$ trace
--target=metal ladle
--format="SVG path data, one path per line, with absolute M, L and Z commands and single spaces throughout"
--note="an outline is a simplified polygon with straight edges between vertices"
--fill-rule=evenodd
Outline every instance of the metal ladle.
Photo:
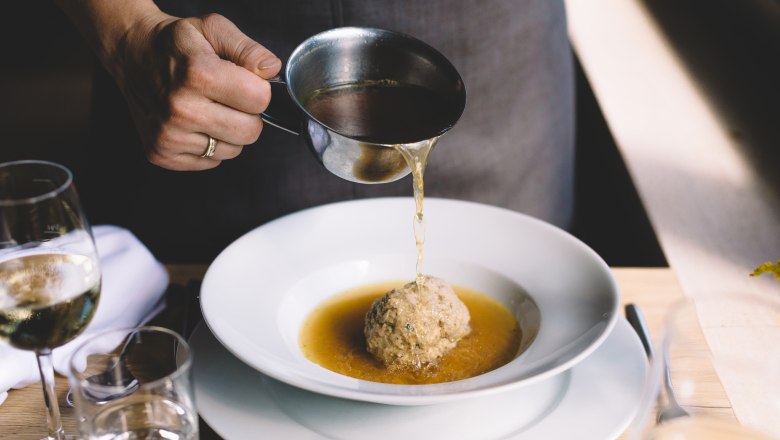
M 311 150 L 325 168 L 334 174 L 347 180 L 360 183 L 380 183 L 391 182 L 407 175 L 410 171 L 394 145 L 417 143 L 438 137 L 454 126 L 465 108 L 466 96 L 462 78 L 447 58 L 428 45 L 408 35 L 382 29 L 355 27 L 342 27 L 322 32 L 307 39 L 293 51 L 280 78 L 272 80 L 272 99 L 268 109 L 260 116 L 269 124 L 304 137 Z M 419 87 L 433 94 L 445 102 L 444 111 L 434 115 L 426 115 L 417 123 L 425 128 L 410 134 L 408 127 L 400 126 L 392 132 L 392 137 L 375 136 L 368 125 L 373 121 L 363 121 L 358 117 L 338 126 L 327 124 L 312 115 L 306 104 L 314 94 L 336 87 L 367 83 L 397 84 L 401 87 Z

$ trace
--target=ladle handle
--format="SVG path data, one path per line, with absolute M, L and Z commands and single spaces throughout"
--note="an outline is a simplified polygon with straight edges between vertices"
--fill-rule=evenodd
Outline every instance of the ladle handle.
M 296 135 L 300 135 L 303 124 L 306 120 L 306 116 L 295 103 L 289 93 L 285 79 L 282 75 L 278 75 L 268 80 L 271 85 L 271 93 L 272 97 L 268 107 L 260 116 L 264 122 L 283 130 Z

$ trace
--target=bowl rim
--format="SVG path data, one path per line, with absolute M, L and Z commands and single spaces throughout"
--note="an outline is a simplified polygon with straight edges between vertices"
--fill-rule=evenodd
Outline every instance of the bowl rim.
M 210 265 L 201 287 L 201 306 L 205 322 L 217 339 L 234 355 L 248 365 L 275 379 L 303 389 L 323 394 L 354 400 L 397 405 L 425 405 L 469 397 L 481 396 L 536 383 L 567 370 L 587 357 L 600 346 L 613 329 L 619 316 L 619 297 L 617 285 L 613 275 L 606 263 L 593 250 L 566 231 L 543 221 L 515 211 L 479 203 L 429 197 L 426 201 L 426 207 L 445 206 L 455 209 L 471 209 L 486 210 L 501 216 L 508 215 L 544 232 L 555 236 L 590 260 L 606 290 L 604 294 L 611 301 L 596 329 L 596 335 L 589 335 L 589 342 L 566 360 L 520 380 L 501 381 L 499 371 L 514 367 L 518 362 L 519 357 L 499 368 L 475 377 L 453 382 L 422 385 L 399 385 L 373 382 L 347 377 L 314 364 L 323 371 L 314 378 L 289 363 L 276 358 L 272 353 L 263 353 L 263 360 L 258 362 L 258 355 L 251 356 L 236 347 L 232 338 L 242 336 L 231 333 L 209 309 L 210 290 L 215 282 L 217 271 L 238 243 L 251 235 L 288 221 L 311 215 L 323 209 L 338 209 L 344 206 L 352 207 L 361 204 L 408 203 L 409 198 L 389 198 L 367 199 L 335 203 L 306 209 L 275 220 L 252 230 L 227 247 Z M 350 386 L 343 386 L 333 379 L 334 375 L 346 379 Z

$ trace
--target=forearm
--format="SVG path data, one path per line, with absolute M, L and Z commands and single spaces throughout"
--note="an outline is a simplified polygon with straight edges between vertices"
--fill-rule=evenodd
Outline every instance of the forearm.
M 153 27 L 168 16 L 158 9 L 152 0 L 54 0 L 58 5 L 81 32 L 94 52 L 107 67 L 112 64 L 111 60 L 115 57 L 118 49 L 133 29 Z

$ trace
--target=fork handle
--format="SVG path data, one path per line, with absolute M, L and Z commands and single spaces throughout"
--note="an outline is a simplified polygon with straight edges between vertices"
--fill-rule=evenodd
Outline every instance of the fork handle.
M 644 316 L 640 308 L 632 303 L 625 306 L 625 315 L 628 322 L 634 329 L 641 341 L 646 353 L 649 358 L 653 357 L 654 353 L 652 341 Z

